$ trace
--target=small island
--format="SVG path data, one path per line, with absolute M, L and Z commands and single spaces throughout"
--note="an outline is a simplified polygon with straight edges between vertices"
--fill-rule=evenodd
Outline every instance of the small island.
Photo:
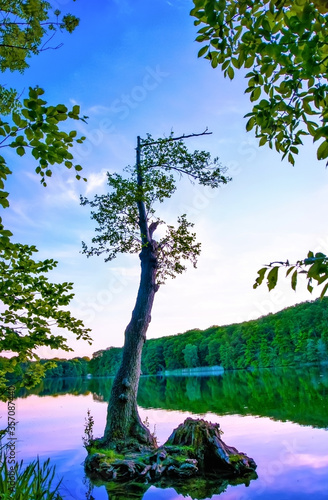
M 235 448 L 227 445 L 221 439 L 222 432 L 219 424 L 213 424 L 202 419 L 187 418 L 184 423 L 177 427 L 163 446 L 158 447 L 142 446 L 135 441 L 135 448 L 130 442 L 128 448 L 123 440 L 115 442 L 115 449 L 102 449 L 102 439 L 94 440 L 87 448 L 89 454 L 85 461 L 85 471 L 91 479 L 121 483 L 125 482 L 134 483 L 156 484 L 184 479 L 195 478 L 203 479 L 207 478 L 213 483 L 219 486 L 237 478 L 243 478 L 246 483 L 258 477 L 255 472 L 256 466 L 254 460 Z

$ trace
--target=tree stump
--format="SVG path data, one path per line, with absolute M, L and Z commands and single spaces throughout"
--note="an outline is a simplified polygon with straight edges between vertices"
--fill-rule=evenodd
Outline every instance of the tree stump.
M 256 465 L 253 459 L 248 457 L 244 452 L 240 452 L 235 448 L 227 445 L 222 441 L 221 436 L 222 432 L 219 424 L 213 424 L 202 419 L 197 420 L 189 418 L 176 429 L 175 429 L 167 441 L 164 446 L 168 452 L 171 446 L 177 447 L 182 451 L 184 448 L 189 457 L 197 460 L 197 464 L 199 471 L 203 473 L 230 472 L 234 474 L 241 475 L 256 469 Z

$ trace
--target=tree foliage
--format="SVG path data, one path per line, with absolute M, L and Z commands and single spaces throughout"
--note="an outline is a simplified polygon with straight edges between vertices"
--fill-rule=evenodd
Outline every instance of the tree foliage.
M 69 359 L 55 357 L 51 359 L 41 359 L 37 361 L 28 361 L 20 362 L 15 365 L 14 370 L 6 373 L 6 379 L 15 384 L 19 383 L 21 386 L 21 382 L 24 381 L 23 385 L 26 390 L 32 388 L 32 384 L 30 384 L 30 374 L 36 371 L 35 367 L 38 366 L 42 368 L 42 376 L 39 378 L 54 379 L 72 377 L 86 377 L 89 372 L 89 357 L 78 358 L 80 357 Z M 8 359 L 4 357 L 0 357 L 0 370 L 5 372 L 5 368 L 8 364 Z
M 280 268 L 287 268 L 286 277 L 291 276 L 291 286 L 293 290 L 296 290 L 299 274 L 304 274 L 307 280 L 307 289 L 311 294 L 313 290 L 313 281 L 318 285 L 323 285 L 321 292 L 321 299 L 327 293 L 328 287 L 327 278 L 328 280 L 328 257 L 319 251 L 315 255 L 311 250 L 305 259 L 298 261 L 294 264 L 290 264 L 288 260 L 285 262 L 274 262 L 262 268 L 258 271 L 258 276 L 253 286 L 255 288 L 262 284 L 265 278 L 269 291 L 276 287 L 278 279 L 278 273 Z
M 0 7 L 1 18 L 0 31 L 0 71 L 5 72 L 6 70 L 23 72 L 29 65 L 27 61 L 32 55 L 36 55 L 45 50 L 53 48 L 56 49 L 60 47 L 60 44 L 53 47 L 50 44 L 56 33 L 66 31 L 71 34 L 79 23 L 79 19 L 70 14 L 62 15 L 59 9 L 53 10 L 49 2 L 42 0 L 28 0 L 24 1 L 10 0 L 2 0 Z M 17 89 L 7 89 L 5 85 L 0 84 L 0 114 L 7 114 L 11 112 L 13 106 L 19 104 L 17 100 Z
M 309 135 L 316 141 L 320 141 L 316 156 L 320 160 L 328 158 L 328 87 L 327 83 L 328 67 L 328 36 L 327 11 L 322 2 L 313 2 L 305 0 L 241 0 L 237 1 L 215 0 L 194 0 L 195 7 L 191 12 L 196 19 L 195 24 L 201 26 L 196 40 L 204 45 L 200 50 L 198 55 L 210 60 L 212 67 L 220 66 L 226 76 L 233 80 L 236 68 L 246 70 L 247 85 L 245 92 L 249 94 L 253 107 L 248 114 L 247 130 L 254 129 L 260 146 L 267 144 L 273 147 L 293 164 L 302 142 L 302 136 Z
M 57 31 L 61 32 L 65 31 L 72 33 L 79 23 L 79 19 L 69 13 L 63 16 L 57 8 L 53 13 L 50 3 L 40 0 L 29 0 L 24 2 L 12 0 L 5 0 L 1 2 L 0 47 L 0 72 L 8 71 L 6 70 L 23 72 L 29 65 L 27 61 L 32 55 L 36 55 L 45 50 L 52 48 L 58 49 L 61 45 L 53 47 L 49 44 L 53 39 Z M 0 84 L 0 115 L 6 115 L 11 114 L 13 110 L 18 109 L 21 105 L 19 101 L 17 89 L 7 88 L 5 84 Z
M 23 157 L 29 150 L 37 162 L 35 169 L 36 173 L 40 175 L 42 185 L 47 186 L 46 179 L 52 176 L 52 165 L 61 164 L 70 169 L 74 166 L 77 179 L 82 178 L 79 173 L 83 168 L 79 165 L 73 165 L 73 156 L 70 150 L 76 142 L 81 143 L 85 137 L 78 138 L 76 130 L 66 133 L 60 129 L 60 122 L 72 119 L 85 121 L 86 116 L 80 116 L 80 108 L 76 105 L 70 110 L 64 105 L 48 106 L 46 101 L 42 98 L 44 90 L 38 87 L 29 89 L 28 97 L 21 102 L 17 97 L 17 89 L 6 89 L 4 85 L 0 85 L 0 148 L 3 152 L 6 147 L 14 149 L 19 157 Z M 2 21 L 0 25 L 0 72 L 15 71 L 23 72 L 28 66 L 27 59 L 45 49 L 57 31 L 67 30 L 71 34 L 79 23 L 78 19 L 70 13 L 62 16 L 58 9 L 52 13 L 51 3 L 40 0 L 28 0 L 24 2 L 11 0 L 1 1 L 1 10 Z M 0 205 L 4 208 L 9 207 L 8 194 L 3 187 L 8 175 L 12 173 L 4 157 L 0 155 Z M 10 230 L 4 230 L 0 217 L 0 236 L 7 238 L 11 235 Z
M 71 34 L 79 23 L 79 19 L 69 13 L 61 17 L 61 12 L 57 9 L 52 12 L 52 8 L 49 2 L 42 0 L 29 0 L 25 1 L 9 0 L 2 0 L 0 10 L 1 14 L 0 37 L 0 71 L 2 72 L 7 69 L 11 71 L 24 71 L 29 65 L 26 59 L 47 49 L 56 32 L 64 30 Z
M 246 70 L 247 87 L 245 91 L 250 97 L 253 108 L 246 116 L 248 120 L 246 126 L 247 131 L 254 129 L 260 146 L 268 144 L 270 148 L 274 148 L 294 165 L 303 136 L 311 136 L 314 142 L 319 141 L 317 152 L 317 160 L 328 159 L 328 43 L 327 2 L 319 0 L 314 1 L 302 0 L 241 0 L 237 1 L 215 0 L 194 0 L 195 8 L 190 12 L 196 19 L 195 24 L 201 26 L 198 32 L 197 41 L 204 44 L 198 54 L 209 60 L 213 68 L 220 66 L 226 76 L 233 80 L 236 69 Z M 293 265 L 288 262 L 266 266 L 258 271 L 255 288 L 261 284 L 266 276 L 269 290 L 276 287 L 279 267 L 287 266 L 287 276 L 291 273 L 291 286 L 295 290 L 299 273 L 306 274 L 308 281 L 308 291 L 313 291 L 313 281 L 320 285 L 328 279 L 328 257 L 321 253 L 315 254 L 309 252 L 308 257 L 300 260 Z M 325 284 L 321 296 L 327 292 L 328 288 Z
M 89 329 L 85 328 L 82 321 L 74 318 L 69 311 L 65 309 L 73 297 L 72 291 L 72 283 L 55 284 L 50 282 L 45 274 L 52 270 L 56 265 L 56 261 L 48 260 L 37 262 L 33 259 L 34 247 L 15 244 L 4 250 L 0 256 L 0 298 L 3 308 L 0 314 L 0 352 L 8 353 L 10 356 L 2 366 L 3 372 L 13 372 L 17 364 L 32 359 L 38 359 L 37 348 L 45 346 L 54 349 L 72 350 L 67 344 L 65 337 L 53 334 L 53 328 L 68 330 L 78 338 L 90 342 Z M 51 365 L 32 364 L 25 373 L 24 382 L 27 386 L 36 382 Z
M 122 349 L 120 348 L 111 347 L 104 350 L 99 351 L 94 353 L 92 358 L 89 364 L 90 373 L 96 376 L 105 376 L 114 375 L 119 367 L 121 363 L 122 359 Z
M 71 283 L 56 284 L 50 283 L 45 275 L 57 265 L 52 259 L 38 262 L 33 259 L 36 247 L 13 243 L 11 230 L 3 226 L 1 213 L 0 220 L 0 265 L 1 271 L 0 294 L 0 350 L 8 353 L 9 358 L 3 364 L 1 383 L 5 383 L 3 376 L 6 372 L 13 372 L 18 362 L 38 358 L 36 351 L 38 347 L 45 346 L 70 350 L 64 337 L 54 335 L 52 330 L 54 326 L 70 331 L 79 338 L 90 341 L 88 331 L 80 320 L 75 319 L 65 308 L 73 297 Z M 3 156 L 0 156 L 0 206 L 4 209 L 9 207 L 9 193 L 4 189 L 8 176 L 13 170 L 6 160 L 6 147 L 16 151 L 18 160 L 30 152 L 36 163 L 35 171 L 40 177 L 42 186 L 47 186 L 46 179 L 51 178 L 53 165 L 59 164 L 75 170 L 77 179 L 81 179 L 82 166 L 74 164 L 71 150 L 74 145 L 83 141 L 83 137 L 77 137 L 77 131 L 64 132 L 61 128 L 61 122 L 71 119 L 85 121 L 86 117 L 80 115 L 79 106 L 74 106 L 70 111 L 64 104 L 50 105 L 43 99 L 44 90 L 38 87 L 29 89 L 28 96 L 21 101 L 17 97 L 17 91 L 0 84 L 0 147 Z M 56 32 L 65 30 L 71 33 L 78 24 L 78 19 L 69 14 L 62 17 L 59 10 L 52 12 L 50 3 L 40 0 L 15 1 L 7 0 L 1 3 L 0 46 L 0 71 L 24 71 L 28 66 L 27 59 L 43 50 L 50 48 L 49 44 Z M 33 363 L 25 373 L 24 383 L 29 386 L 38 381 L 50 364 L 44 366 L 39 363 Z
M 193 368 L 199 366 L 200 366 L 198 354 L 198 349 L 196 345 L 188 344 L 187 344 L 183 351 L 185 361 L 187 369 L 188 368 Z
M 195 150 L 192 154 L 188 151 L 183 139 L 175 140 L 172 133 L 168 138 L 155 140 L 149 135 L 141 144 L 143 156 L 139 169 L 129 166 L 124 170 L 128 177 L 124 177 L 119 174 L 107 174 L 110 191 L 107 195 L 96 196 L 93 200 L 81 197 L 81 205 L 90 205 L 92 209 L 91 216 L 98 224 L 96 230 L 97 234 L 92 240 L 93 246 L 89 247 L 83 242 L 83 251 L 87 256 L 105 254 L 105 261 L 110 261 L 120 253 L 139 253 L 145 246 L 149 245 L 155 231 L 161 225 L 165 226 L 165 232 L 155 243 L 158 261 L 157 270 L 157 285 L 163 284 L 168 276 L 172 278 L 186 270 L 185 261 L 190 261 L 195 267 L 200 253 L 200 243 L 196 243 L 196 235 L 192 231 L 193 223 L 187 220 L 186 214 L 179 215 L 176 226 L 166 223 L 156 215 L 155 204 L 171 198 L 176 188 L 176 177 L 186 176 L 192 181 L 215 188 L 228 182 L 229 178 L 224 176 L 225 170 L 221 166 L 217 157 L 212 160 L 208 152 Z M 143 203 L 145 208 L 146 226 L 144 231 L 139 211 L 139 203 Z
M 19 157 L 23 157 L 29 151 L 37 163 L 35 171 L 40 177 L 40 181 L 43 186 L 47 185 L 46 179 L 52 176 L 52 166 L 56 164 L 63 164 L 67 168 L 74 168 L 76 172 L 76 178 L 81 179 L 80 173 L 82 166 L 73 164 L 73 155 L 70 151 L 75 142 L 81 143 L 85 137 L 77 138 L 77 131 L 65 132 L 60 129 L 60 123 L 68 119 L 85 120 L 86 117 L 80 118 L 80 108 L 76 104 L 70 112 L 65 105 L 47 106 L 47 102 L 41 97 L 45 91 L 40 88 L 30 88 L 28 98 L 24 99 L 22 107 L 12 111 L 11 121 L 0 120 L 0 150 L 8 147 L 13 148 Z M 9 207 L 8 194 L 4 189 L 8 174 L 12 173 L 4 157 L 0 155 L 0 205 L 4 208 Z M 8 237 L 8 232 L 3 235 Z

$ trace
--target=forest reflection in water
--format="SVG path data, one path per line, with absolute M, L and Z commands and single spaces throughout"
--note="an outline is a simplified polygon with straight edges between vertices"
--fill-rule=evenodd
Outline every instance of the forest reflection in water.
M 226 372 L 221 375 L 209 377 L 142 377 L 138 394 L 138 404 L 144 408 L 158 408 L 170 410 L 186 411 L 199 414 L 211 412 L 221 415 L 229 415 L 233 414 L 244 415 L 262 416 L 284 421 L 288 421 L 320 428 L 328 428 L 328 366 L 317 367 L 313 366 L 299 369 L 266 369 L 250 371 L 243 370 Z M 25 397 L 29 394 L 35 394 L 39 396 L 67 394 L 79 395 L 93 393 L 94 400 L 108 402 L 113 379 L 103 377 L 85 380 L 81 378 L 55 379 L 45 379 L 36 389 L 29 391 L 21 390 L 18 396 Z
M 138 397 L 141 416 L 148 419 L 153 430 L 154 425 L 160 444 L 167 439 L 171 431 L 189 415 L 196 415 L 220 423 L 224 433 L 224 441 L 253 457 L 258 465 L 258 479 L 245 484 L 231 486 L 231 481 L 185 481 L 180 484 L 144 485 L 128 490 L 123 486 L 113 491 L 110 485 L 95 486 L 88 494 L 88 487 L 82 484 L 84 469 L 80 466 L 86 454 L 82 448 L 83 420 L 89 407 L 96 421 L 95 434 L 100 435 L 103 429 L 106 409 L 112 383 L 111 378 L 87 379 L 63 379 L 45 380 L 33 391 L 20 393 L 21 434 L 27 445 L 33 442 L 34 454 L 50 456 L 57 465 L 58 474 L 64 475 L 63 487 L 67 488 L 65 500 L 90 498 L 112 500 L 135 498 L 172 500 L 187 497 L 200 499 L 220 496 L 220 500 L 261 498 L 267 500 L 273 498 L 297 500 L 313 497 L 321 500 L 325 499 L 328 486 L 328 367 L 306 367 L 306 369 L 292 369 L 226 372 L 222 376 L 208 377 L 142 377 Z M 42 448 L 41 442 L 35 443 L 36 436 L 40 436 L 41 428 L 47 437 L 47 447 Z M 56 434 L 51 442 L 51 434 L 55 428 Z

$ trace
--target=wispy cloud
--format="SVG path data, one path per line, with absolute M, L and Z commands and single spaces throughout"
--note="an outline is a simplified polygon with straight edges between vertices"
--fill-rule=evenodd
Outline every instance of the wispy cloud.
M 106 172 L 107 171 L 103 170 L 101 172 L 97 173 L 92 173 L 88 175 L 88 181 L 86 185 L 86 194 L 88 194 L 94 190 L 94 189 L 104 185 L 106 183 L 107 177 Z

